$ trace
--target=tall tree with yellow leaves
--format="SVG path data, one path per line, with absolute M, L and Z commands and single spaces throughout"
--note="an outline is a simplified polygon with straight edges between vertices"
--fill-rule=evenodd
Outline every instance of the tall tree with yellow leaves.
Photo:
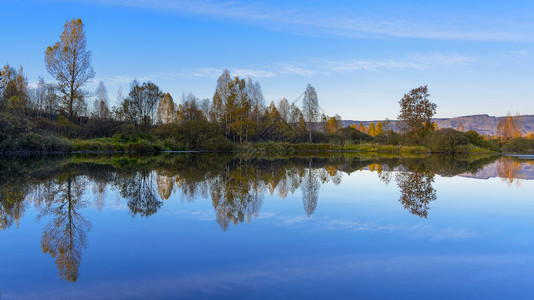
M 64 30 L 60 37 L 60 41 L 55 43 L 53 46 L 48 46 L 45 52 L 45 62 L 47 71 L 58 81 L 58 89 L 63 96 L 70 121 L 72 121 L 75 114 L 75 110 L 77 106 L 75 102 L 84 102 L 82 86 L 96 75 L 91 65 L 91 52 L 85 49 L 87 41 L 84 30 L 84 25 L 80 19 L 73 19 L 65 23 Z
M 370 123 L 368 129 L 368 134 L 373 137 L 375 137 L 377 135 L 376 132 L 376 127 L 374 123 Z
M 176 115 L 175 104 L 172 97 L 169 93 L 165 93 L 159 102 L 157 112 L 157 122 L 159 123 L 166 124 L 170 123 L 175 122 L 176 118 Z
M 510 139 L 520 137 L 522 136 L 521 129 L 522 123 L 521 125 L 522 117 L 518 114 L 512 117 L 509 112 L 506 117 L 501 118 L 498 123 L 496 131 L 498 137 L 502 139 Z
M 383 130 L 383 126 L 381 122 L 379 122 L 381 121 L 377 122 L 376 127 L 376 135 L 378 135 L 382 134 Z

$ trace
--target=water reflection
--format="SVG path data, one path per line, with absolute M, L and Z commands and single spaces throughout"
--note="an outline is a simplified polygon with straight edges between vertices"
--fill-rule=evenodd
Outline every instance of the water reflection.
M 308 218 L 313 214 L 317 206 L 320 184 L 318 177 L 316 173 L 322 174 L 316 170 L 316 171 L 312 170 L 311 165 L 306 173 L 303 185 L 302 186 L 302 194 L 304 210 Z M 324 178 L 322 183 L 326 183 L 326 177 L 321 177 Z
M 129 176 L 122 176 L 118 178 L 117 183 L 120 189 L 120 193 L 123 198 L 128 199 L 128 203 L 127 204 L 130 209 L 131 214 L 134 216 L 137 214 L 144 217 L 148 217 L 156 213 L 163 204 L 162 200 L 156 196 L 156 192 L 154 188 L 153 181 L 154 173 L 148 170 L 141 170 L 143 171 L 135 172 Z
M 47 201 L 45 206 L 41 211 L 41 215 L 53 215 L 53 220 L 44 227 L 41 239 L 41 247 L 43 252 L 49 254 L 56 259 L 56 264 L 61 278 L 70 281 L 75 282 L 80 274 L 78 272 L 81 261 L 82 253 L 82 249 L 86 247 L 86 242 L 87 234 L 92 224 L 82 216 L 79 211 L 86 205 L 82 200 L 82 195 L 85 188 L 85 180 L 80 177 L 60 176 L 57 180 L 57 186 L 51 191 L 53 194 L 52 201 Z
M 505 158 L 500 158 L 497 163 L 497 168 L 498 176 L 505 182 L 506 182 L 509 187 L 515 182 L 516 185 L 519 186 L 521 182 L 523 176 L 522 171 L 522 163 L 514 160 Z
M 420 171 L 415 171 L 411 172 L 407 171 L 400 171 L 395 175 L 395 179 L 400 190 L 400 201 L 406 210 L 410 211 L 414 215 L 425 218 L 428 217 L 429 204 L 437 199 L 436 191 L 431 184 L 434 182 L 434 174 Z
M 83 249 L 87 247 L 87 235 L 91 228 L 91 223 L 83 214 L 85 208 L 92 207 L 102 211 L 106 191 L 112 188 L 118 191 L 127 206 L 132 217 L 138 216 L 147 218 L 157 213 L 160 208 L 176 194 L 189 202 L 201 197 L 211 199 L 216 221 L 223 231 L 228 231 L 230 224 L 249 223 L 259 215 L 268 193 L 283 199 L 296 193 L 301 193 L 304 215 L 311 218 L 317 209 L 321 186 L 330 182 L 337 186 L 341 183 L 345 174 L 364 171 L 375 172 L 384 184 L 395 182 L 399 190 L 399 201 L 408 212 L 422 218 L 428 218 L 431 205 L 439 196 L 433 185 L 436 175 L 484 178 L 499 177 L 509 185 L 528 179 L 534 179 L 533 162 L 503 157 L 399 157 L 317 154 L 306 157 L 252 157 L 215 154 L 205 155 L 166 155 L 150 157 L 128 157 L 86 156 L 56 157 L 45 159 L 0 159 L 0 229 L 5 230 L 17 226 L 30 204 L 39 211 L 40 218 L 52 218 L 43 228 L 41 240 L 41 250 L 55 259 L 61 278 L 73 282 L 78 278 Z M 94 197 L 88 197 L 91 190 Z

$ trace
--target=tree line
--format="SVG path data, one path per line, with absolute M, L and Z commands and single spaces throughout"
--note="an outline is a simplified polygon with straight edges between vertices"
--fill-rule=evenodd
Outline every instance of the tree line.
M 318 93 L 309 83 L 300 97 L 291 102 L 284 98 L 276 102 L 266 103 L 260 83 L 251 79 L 232 76 L 228 70 L 224 70 L 217 80 L 212 98 L 200 99 L 191 93 L 182 95 L 180 101 L 175 101 L 171 94 L 162 90 L 152 81 L 141 82 L 133 80 L 125 97 L 120 88 L 115 106 L 110 107 L 107 89 L 103 81 L 99 82 L 96 91 L 90 92 L 83 87 L 96 76 L 91 64 L 92 53 L 88 49 L 83 22 L 77 18 L 66 22 L 58 41 L 45 49 L 44 58 L 46 70 L 56 81 L 48 83 L 40 76 L 36 87 L 30 87 L 21 65 L 18 70 L 7 64 L 0 70 L 0 113 L 4 117 L 0 124 L 5 130 L 0 135 L 0 149 L 31 148 L 40 144 L 50 145 L 52 149 L 61 150 L 69 147 L 68 143 L 62 142 L 56 137 L 73 139 L 78 138 L 87 139 L 117 136 L 115 140 L 135 142 L 145 139 L 150 143 L 158 142 L 165 149 L 225 149 L 228 142 L 240 143 L 268 141 L 298 143 L 308 142 L 345 144 L 367 142 L 387 144 L 424 145 L 452 134 L 464 140 L 470 136 L 457 133 L 465 131 L 461 123 L 455 132 L 440 132 L 437 138 L 430 138 L 433 132 L 440 131 L 432 120 L 438 106 L 430 100 L 428 86 L 421 86 L 406 93 L 399 102 L 400 113 L 394 125 L 391 121 L 372 123 L 367 127 L 362 124 L 344 127 L 340 115 L 328 116 L 320 109 Z M 522 137 L 520 116 L 508 116 L 501 119 L 497 127 L 498 141 L 494 141 L 495 148 L 502 149 L 505 141 Z M 534 141 L 521 139 L 518 146 L 534 152 Z M 296 101 L 302 99 L 299 107 Z M 207 139 L 214 142 L 206 144 Z M 483 137 L 486 141 L 492 137 Z

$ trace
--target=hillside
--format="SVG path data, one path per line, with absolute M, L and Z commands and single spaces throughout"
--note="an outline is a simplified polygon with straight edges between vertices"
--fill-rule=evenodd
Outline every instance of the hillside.
M 464 131 L 474 130 L 482 134 L 494 135 L 498 122 L 502 117 L 496 117 L 483 114 L 481 115 L 474 115 L 449 118 L 436 118 L 432 120 L 437 124 L 439 128 L 452 128 L 456 129 L 461 122 L 464 127 Z M 534 115 L 524 115 L 522 118 L 523 127 L 522 128 L 523 133 L 534 132 Z M 343 120 L 343 126 L 345 127 L 354 124 L 359 125 L 361 122 L 364 126 L 368 126 L 370 123 L 385 122 L 383 120 L 359 121 L 355 120 Z M 396 124 L 396 121 L 392 120 L 392 124 Z

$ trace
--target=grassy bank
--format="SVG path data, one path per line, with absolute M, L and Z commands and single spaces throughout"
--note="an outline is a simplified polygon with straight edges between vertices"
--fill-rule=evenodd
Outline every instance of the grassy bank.
M 476 146 L 471 144 L 458 146 L 453 152 L 445 152 L 435 151 L 425 146 L 384 145 L 373 143 L 362 143 L 360 144 L 346 143 L 342 145 L 329 144 L 325 143 L 319 144 L 301 143 L 297 144 L 285 143 L 265 142 L 267 143 L 244 143 L 238 145 L 238 150 L 245 151 L 272 152 L 281 152 L 290 154 L 292 153 L 304 151 L 346 151 L 370 153 L 395 153 L 406 154 L 429 153 L 446 153 L 469 154 L 496 154 L 498 152 Z

